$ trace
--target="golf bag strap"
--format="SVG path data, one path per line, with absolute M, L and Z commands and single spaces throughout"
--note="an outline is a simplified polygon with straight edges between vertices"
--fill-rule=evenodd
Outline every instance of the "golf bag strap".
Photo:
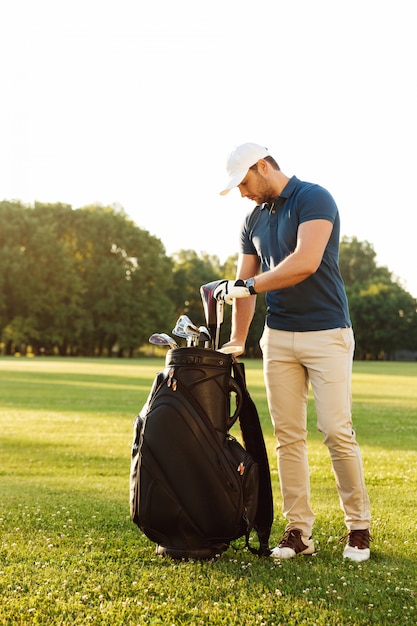
M 259 470 L 259 485 L 258 508 L 254 523 L 259 538 L 260 546 L 257 550 L 249 546 L 249 533 L 246 538 L 246 544 L 250 551 L 260 555 L 268 556 L 270 554 L 269 541 L 273 520 L 273 502 L 270 469 L 265 443 L 257 409 L 247 389 L 244 364 L 239 362 L 234 358 L 232 363 L 234 377 L 242 392 L 242 404 L 239 416 L 239 421 L 242 437 L 246 450 L 258 464 Z

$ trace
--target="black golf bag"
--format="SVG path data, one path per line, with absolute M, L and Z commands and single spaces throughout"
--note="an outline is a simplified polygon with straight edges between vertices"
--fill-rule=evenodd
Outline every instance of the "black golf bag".
M 168 351 L 164 370 L 157 375 L 147 401 L 135 422 L 130 475 L 130 506 L 131 518 L 148 538 L 157 544 L 157 553 L 175 558 L 209 559 L 224 552 L 233 540 L 244 536 L 250 550 L 260 555 L 269 555 L 269 539 L 273 517 L 272 491 L 267 453 L 257 411 L 246 387 L 244 367 L 232 355 L 199 347 L 178 347 Z M 228 432 L 237 419 L 239 424 L 244 446 Z M 256 530 L 260 548 L 251 547 L 248 539 L 252 529 Z M 236 399 L 236 408 L 232 407 L 232 397 Z

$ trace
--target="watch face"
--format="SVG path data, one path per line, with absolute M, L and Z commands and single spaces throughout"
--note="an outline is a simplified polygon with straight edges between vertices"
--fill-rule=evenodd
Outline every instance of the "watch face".
M 246 286 L 249 290 L 252 295 L 256 294 L 256 292 L 254 286 L 254 279 L 253 277 L 245 281 L 246 282 Z

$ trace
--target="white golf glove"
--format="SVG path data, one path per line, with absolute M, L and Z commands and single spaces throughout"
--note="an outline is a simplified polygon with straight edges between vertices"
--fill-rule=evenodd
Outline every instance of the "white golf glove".
M 213 293 L 213 297 L 217 300 L 222 300 L 231 305 L 234 298 L 244 298 L 248 297 L 252 295 L 249 290 L 246 286 L 244 280 L 240 279 L 239 280 L 233 281 L 224 280 L 216 287 Z

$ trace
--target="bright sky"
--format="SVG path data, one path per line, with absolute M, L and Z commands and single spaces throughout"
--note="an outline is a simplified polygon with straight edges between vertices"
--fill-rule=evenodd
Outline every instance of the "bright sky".
M 209 0 L 0 0 L 0 199 L 66 203 L 76 208 L 92 203 L 119 204 L 137 224 L 162 240 L 169 255 L 182 248 L 218 255 L 222 261 L 237 251 L 237 232 L 252 202 L 241 199 L 237 189 L 224 198 L 218 195 L 226 179 L 225 158 L 234 146 L 249 140 L 267 146 L 285 173 L 328 187 L 339 207 L 343 234 L 371 242 L 379 265 L 385 265 L 402 280 L 404 287 L 417 297 L 416 210 L 416 180 L 417 110 L 415 4 L 412 0 Z

